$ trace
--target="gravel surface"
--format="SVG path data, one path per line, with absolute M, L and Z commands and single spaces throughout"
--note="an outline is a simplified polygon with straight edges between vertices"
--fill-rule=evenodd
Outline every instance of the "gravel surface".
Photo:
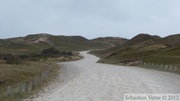
M 81 54 L 85 57 L 84 59 L 77 61 L 59 63 L 64 66 L 59 70 L 59 75 L 57 79 L 46 88 L 35 96 L 25 100 L 26 101 L 123 101 L 123 98 L 124 94 L 180 94 L 180 75 L 175 74 L 166 72 L 159 71 L 148 69 L 136 67 L 118 66 L 114 65 L 95 63 L 99 59 L 98 58 L 92 55 L 87 54 L 87 52 L 82 52 Z

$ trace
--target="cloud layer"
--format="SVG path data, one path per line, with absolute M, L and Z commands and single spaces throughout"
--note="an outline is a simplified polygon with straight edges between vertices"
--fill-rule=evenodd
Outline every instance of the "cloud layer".
M 180 20 L 180 0 L 118 0 L 0 0 L 0 38 L 24 36 L 28 34 L 43 33 L 47 33 L 59 35 L 80 35 L 84 36 L 88 38 L 92 38 L 102 36 L 116 36 L 130 38 L 140 33 L 145 33 L 154 34 L 162 36 L 166 36 L 170 34 L 175 34 L 180 32 L 179 26 Z

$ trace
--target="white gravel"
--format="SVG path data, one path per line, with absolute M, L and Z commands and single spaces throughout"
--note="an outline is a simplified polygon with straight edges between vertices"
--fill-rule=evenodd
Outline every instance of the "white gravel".
M 98 58 L 92 55 L 87 54 L 85 51 L 81 53 L 85 58 L 79 61 L 67 62 L 59 63 L 63 65 L 63 66 L 59 71 L 59 77 L 52 83 L 49 86 L 32 98 L 26 99 L 26 101 L 123 101 L 123 95 L 126 94 L 180 94 L 180 75 L 148 69 L 141 68 L 137 67 L 118 66 L 112 65 L 95 63 L 97 62 Z

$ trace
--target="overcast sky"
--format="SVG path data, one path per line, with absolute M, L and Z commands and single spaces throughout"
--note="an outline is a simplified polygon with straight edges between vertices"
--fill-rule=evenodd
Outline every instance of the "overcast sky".
M 148 33 L 154 35 L 158 35 L 162 37 L 172 34 L 180 33 L 180 0 L 0 0 L 0 38 L 4 38 L 24 36 L 30 34 L 43 33 L 47 33 L 55 35 L 80 35 L 90 39 L 101 36 L 115 36 L 127 38 L 131 38 L 140 33 Z

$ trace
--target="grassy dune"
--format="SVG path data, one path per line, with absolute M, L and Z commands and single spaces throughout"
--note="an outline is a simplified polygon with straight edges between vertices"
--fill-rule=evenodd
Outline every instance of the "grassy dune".
M 100 62 L 114 64 L 119 64 L 124 63 L 127 61 L 133 62 L 134 61 L 138 60 L 142 62 L 147 62 L 157 64 L 163 64 L 174 65 L 179 67 L 180 65 L 180 44 L 179 42 L 180 34 L 168 36 L 169 37 L 161 38 L 156 36 L 152 36 L 147 34 L 141 34 L 136 36 L 123 45 L 124 46 L 114 47 L 109 49 L 91 52 L 91 53 L 96 55 L 100 57 L 101 58 Z

